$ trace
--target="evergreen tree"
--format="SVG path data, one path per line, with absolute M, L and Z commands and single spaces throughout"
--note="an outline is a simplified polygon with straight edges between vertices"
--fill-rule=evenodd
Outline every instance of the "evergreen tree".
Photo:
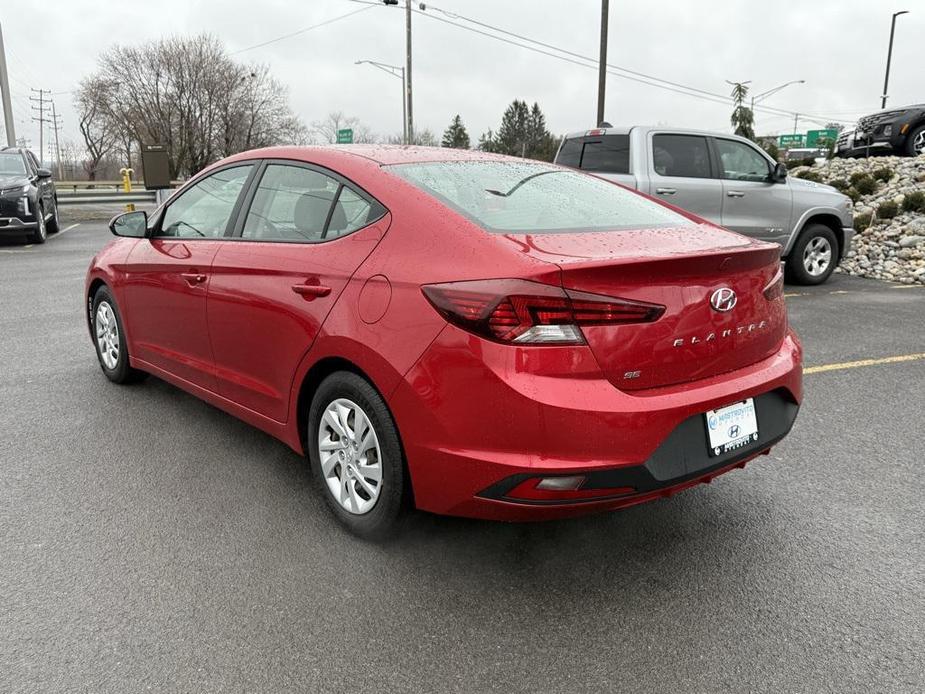
M 479 150 L 487 152 L 498 152 L 497 144 L 495 135 L 490 128 L 487 132 L 482 134 L 479 139 L 478 148 Z
M 526 156 L 526 149 L 529 137 L 528 128 L 530 117 L 529 109 L 526 102 L 515 99 L 505 111 L 496 138 L 498 153 L 516 156 Z
M 754 140 L 754 118 L 752 110 L 744 104 L 749 90 L 749 87 L 744 83 L 730 83 L 734 85 L 731 94 L 733 99 L 734 109 L 730 119 L 736 135 Z
M 470 139 L 468 133 L 458 113 L 453 119 L 443 135 L 441 146 L 451 148 L 470 149 Z

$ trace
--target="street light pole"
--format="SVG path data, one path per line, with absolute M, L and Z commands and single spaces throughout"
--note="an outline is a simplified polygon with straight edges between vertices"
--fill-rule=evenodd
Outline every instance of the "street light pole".
M 602 0 L 601 26 L 600 29 L 600 48 L 599 69 L 598 90 L 597 113 L 596 125 L 599 127 L 604 121 L 604 110 L 606 79 L 607 57 L 608 31 L 609 0 Z
M 412 87 L 412 13 L 411 0 L 406 0 L 406 65 L 404 73 L 405 79 L 406 105 L 406 139 L 408 144 L 412 144 L 414 139 L 413 128 Z
M 402 111 L 403 133 L 403 144 L 410 144 L 408 137 L 408 124 L 406 110 L 406 87 L 405 68 L 401 66 L 396 66 L 370 60 L 357 60 L 354 64 L 369 64 L 395 77 L 399 77 L 402 81 Z
M 885 109 L 888 96 L 888 88 L 891 59 L 894 38 L 896 18 L 901 15 L 906 14 L 910 11 L 900 11 L 892 14 L 890 37 L 887 57 L 885 77 L 882 97 L 881 109 Z
M 789 86 L 796 84 L 804 84 L 805 80 L 801 79 L 799 80 L 793 80 L 766 91 L 757 95 L 752 96 L 750 104 L 750 109 L 754 117 L 754 113 L 755 105 L 759 103 L 766 98 L 780 91 Z M 795 113 L 795 119 L 794 132 L 796 132 L 797 117 Z
M 12 147 L 16 146 L 16 141 L 13 116 L 11 104 L 11 100 L 2 32 L 2 27 L 0 27 L 0 93 L 1 98 L 2 96 L 4 121 L 7 140 L 7 144 Z

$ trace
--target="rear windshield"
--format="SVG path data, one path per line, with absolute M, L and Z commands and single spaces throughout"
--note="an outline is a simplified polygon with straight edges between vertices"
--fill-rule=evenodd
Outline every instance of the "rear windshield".
M 589 231 L 616 231 L 630 229 L 692 225 L 690 220 L 657 203 L 610 182 L 595 177 L 542 163 L 507 161 L 459 161 L 391 165 L 386 168 L 470 219 L 489 231 L 503 233 L 547 233 Z
M 614 134 L 610 135 L 579 137 L 564 140 L 556 158 L 556 163 L 573 168 L 596 172 L 622 174 L 629 174 L 629 134 Z

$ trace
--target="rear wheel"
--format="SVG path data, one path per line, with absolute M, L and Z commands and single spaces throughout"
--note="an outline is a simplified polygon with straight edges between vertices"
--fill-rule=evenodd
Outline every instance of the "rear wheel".
M 47 239 L 47 230 L 45 218 L 44 209 L 41 205 L 36 208 L 36 229 L 30 234 L 29 241 L 34 244 L 43 244 Z
M 838 259 L 838 244 L 833 231 L 828 227 L 822 224 L 812 224 L 803 230 L 794 245 L 787 261 L 787 269 L 788 279 L 794 283 L 804 285 L 816 285 L 825 282 L 830 276 L 837 265 Z
M 53 206 L 51 218 L 47 221 L 47 232 L 53 234 L 58 232 L 60 228 L 58 206 L 57 199 L 54 199 L 52 204 Z
M 129 358 L 123 325 L 117 305 L 109 289 L 104 286 L 97 291 L 93 298 L 91 306 L 91 328 L 101 369 L 109 380 L 122 384 L 140 381 L 146 377 L 146 373 L 133 368 L 129 364 Z
M 905 153 L 909 156 L 917 156 L 925 154 L 925 123 L 917 127 L 910 132 L 906 139 L 905 146 Z
M 311 404 L 308 419 L 307 444 L 309 463 L 319 491 L 338 520 L 354 534 L 367 539 L 383 539 L 392 533 L 405 507 L 405 480 L 403 455 L 396 426 L 382 397 L 365 379 L 353 373 L 342 371 L 331 374 L 318 387 Z

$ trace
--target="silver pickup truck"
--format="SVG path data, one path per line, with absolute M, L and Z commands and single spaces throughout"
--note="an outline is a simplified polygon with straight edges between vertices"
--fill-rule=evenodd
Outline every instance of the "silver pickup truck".
M 634 126 L 623 128 L 609 127 L 569 133 L 561 143 L 554 162 L 613 180 L 663 200 L 737 232 L 780 244 L 790 282 L 804 284 L 819 284 L 827 280 L 850 246 L 853 234 L 853 209 L 851 200 L 832 187 L 788 176 L 785 166 L 774 161 L 754 143 L 737 136 L 682 129 Z

